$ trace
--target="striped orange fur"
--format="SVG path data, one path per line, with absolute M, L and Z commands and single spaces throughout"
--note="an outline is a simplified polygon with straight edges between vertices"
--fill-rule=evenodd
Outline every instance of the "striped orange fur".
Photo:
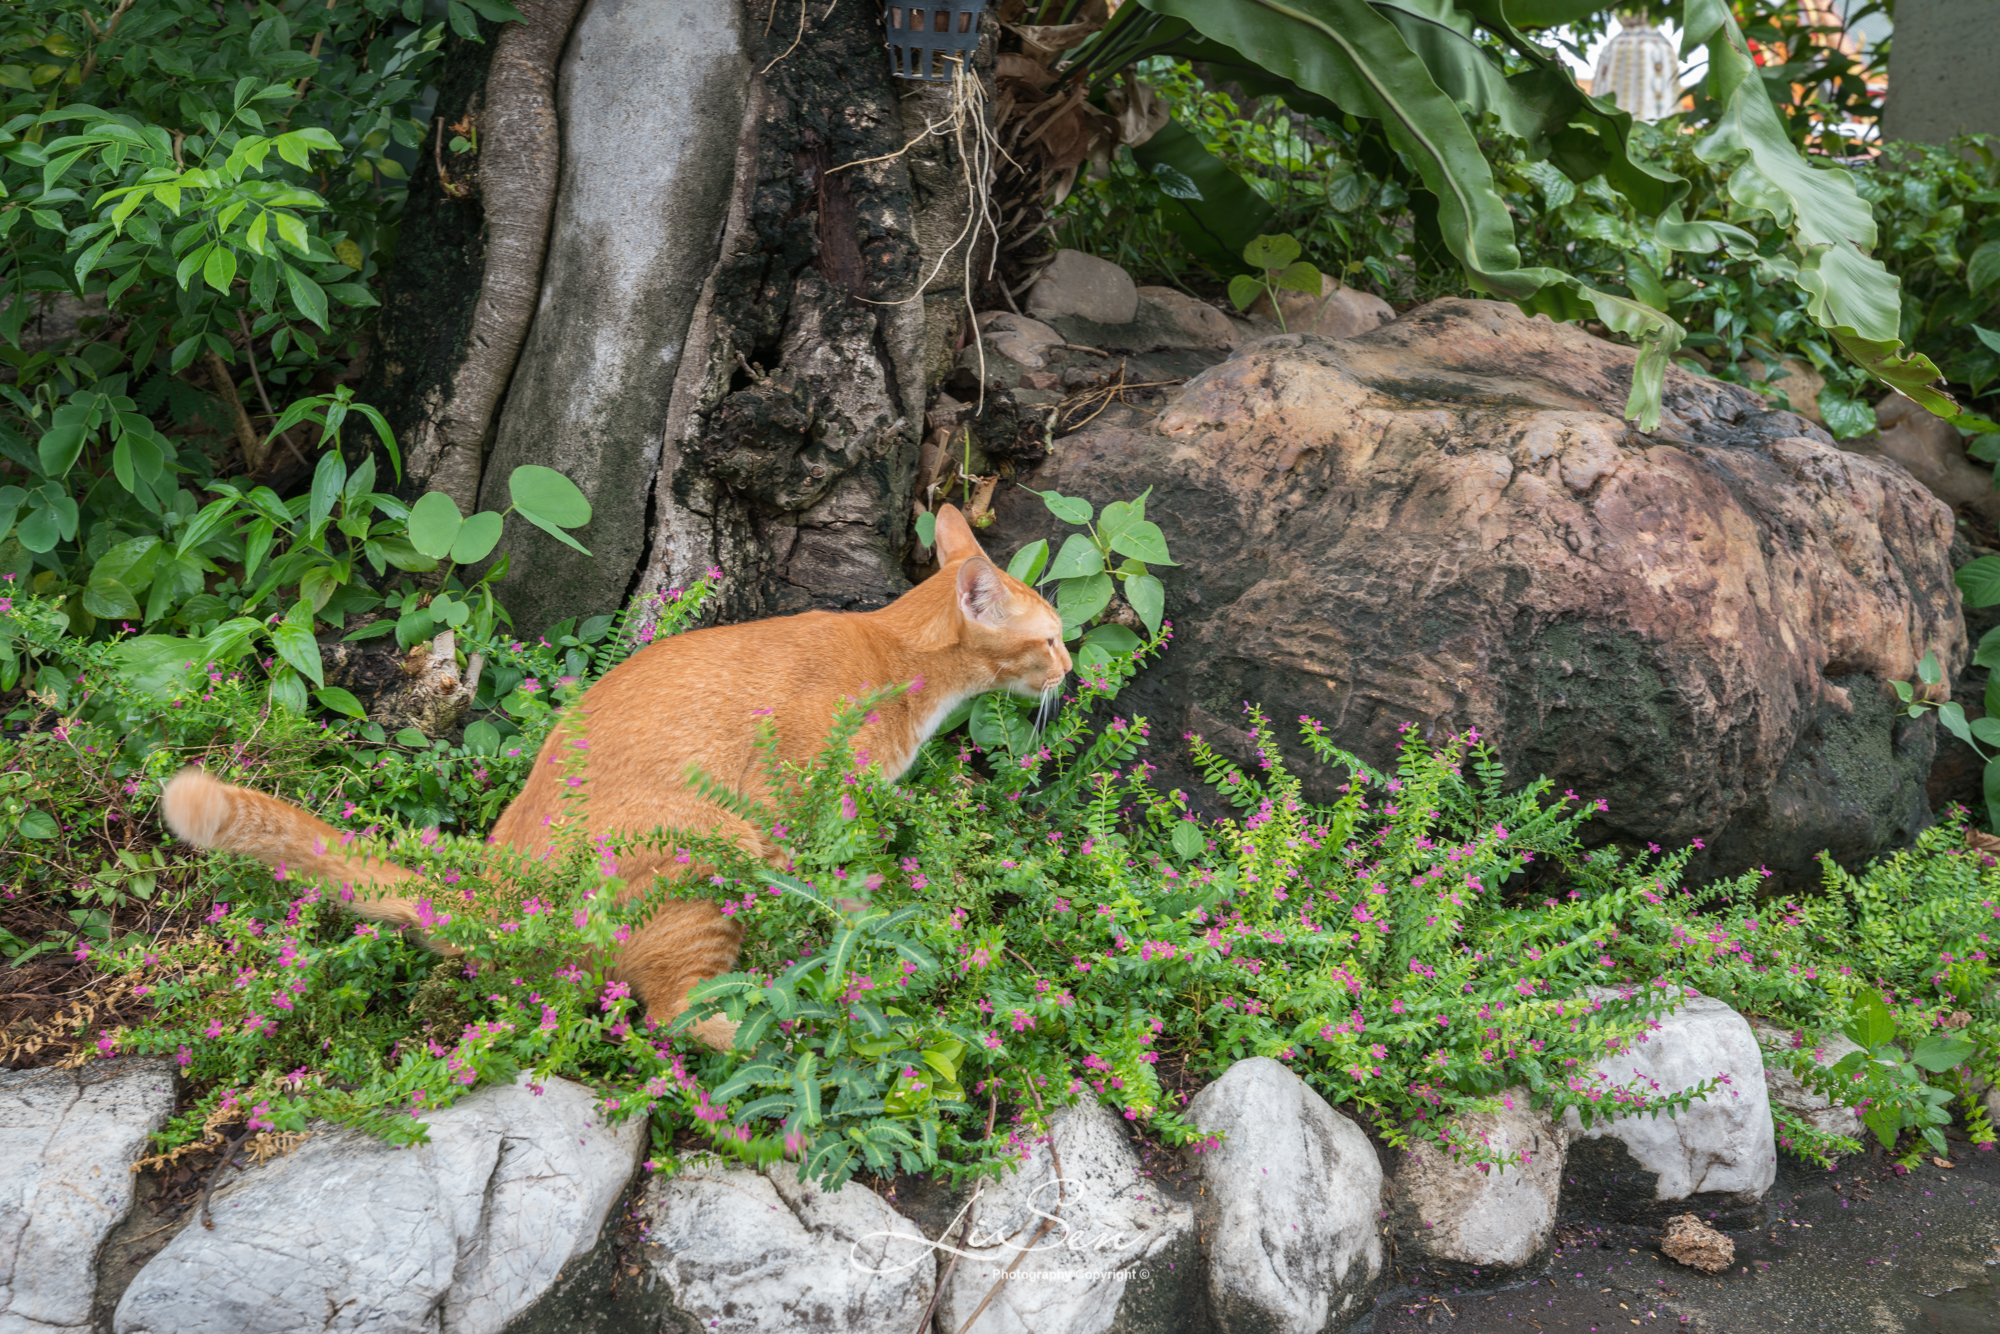
M 782 856 L 747 823 L 699 796 L 687 781 L 693 768 L 753 799 L 769 798 L 755 742 L 761 717 L 775 723 L 784 760 L 802 764 L 823 745 L 838 705 L 875 687 L 914 681 L 914 688 L 883 704 L 855 738 L 855 749 L 891 779 L 902 774 L 945 715 L 967 698 L 996 689 L 1032 696 L 1055 690 L 1071 667 L 1057 614 L 1040 595 L 994 566 L 955 507 L 939 512 L 936 535 L 942 570 L 887 607 L 868 613 L 814 612 L 681 634 L 642 649 L 591 686 L 577 706 L 586 721 L 589 834 L 643 834 L 659 828 L 722 832 L 769 861 Z M 186 769 L 168 784 L 161 801 L 166 822 L 178 837 L 196 846 L 245 853 L 294 877 L 353 887 L 353 910 L 372 919 L 417 927 L 417 902 L 401 889 L 415 874 L 384 859 L 343 853 L 341 833 L 301 808 Z M 659 1023 L 683 1012 L 691 985 L 734 968 L 742 927 L 705 900 L 670 900 L 623 948 L 613 965 Z M 563 818 L 559 729 L 546 740 L 527 783 L 493 827 L 494 842 L 532 854 L 552 845 L 552 830 Z M 618 870 L 633 895 L 677 870 L 671 851 L 638 849 L 621 856 Z M 734 1026 L 713 1017 L 693 1030 L 713 1047 L 727 1047 Z

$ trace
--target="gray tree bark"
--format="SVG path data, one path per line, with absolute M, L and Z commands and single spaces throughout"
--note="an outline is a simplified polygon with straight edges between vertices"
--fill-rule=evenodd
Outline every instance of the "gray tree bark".
M 512 469 L 535 462 L 569 475 L 594 506 L 582 555 L 515 517 L 499 547 L 511 563 L 498 591 L 521 633 L 617 607 L 634 594 L 686 583 L 712 566 L 726 574 L 717 610 L 727 620 L 818 607 L 877 606 L 900 591 L 926 376 L 926 301 L 914 295 L 923 263 L 899 102 L 913 88 L 890 80 L 878 5 L 871 0 L 733 0 L 586 0 L 564 43 L 550 38 L 561 0 L 548 0 L 495 46 L 481 90 L 478 197 L 443 204 L 438 180 L 412 212 L 461 230 L 484 208 L 476 239 L 457 235 L 445 263 L 423 250 L 435 237 L 405 235 L 412 272 L 393 275 L 379 343 L 392 420 L 411 438 L 412 490 L 444 490 L 467 508 L 505 509 Z M 559 163 L 551 163 L 537 89 L 552 83 Z M 544 261 L 535 248 L 532 203 L 538 189 L 550 206 Z M 931 324 L 961 318 L 951 301 L 933 299 Z M 405 352 L 427 338 L 428 381 Z M 477 300 L 463 290 L 477 259 Z M 439 324 L 439 308 L 469 311 Z

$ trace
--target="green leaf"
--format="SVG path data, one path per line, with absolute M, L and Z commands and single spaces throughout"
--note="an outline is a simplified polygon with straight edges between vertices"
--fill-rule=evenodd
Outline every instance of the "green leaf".
M 1316 297 L 1320 296 L 1325 289 L 1322 273 L 1310 262 L 1298 261 L 1285 267 L 1276 280 L 1279 288 L 1300 292 Z
M 1980 341 L 1990 350 L 2000 353 L 2000 333 L 1996 333 L 1974 324 L 1969 326 Z
M 1185 861 L 1195 858 L 1205 849 L 1206 839 L 1198 824 L 1191 821 L 1182 821 L 1174 825 L 1171 836 L 1171 843 L 1175 854 Z
M 313 692 L 314 697 L 325 707 L 346 716 L 361 720 L 366 720 L 366 713 L 357 698 L 348 690 L 338 687 L 327 687 Z
M 1128 654 L 1142 647 L 1142 642 L 1138 635 L 1125 626 L 1114 623 L 1107 623 L 1092 629 L 1086 637 L 1086 643 L 1100 646 L 1114 654 Z
M 1131 577 L 1125 581 L 1124 594 L 1128 602 L 1152 635 L 1159 635 L 1164 616 L 1164 587 L 1158 578 L 1149 574 Z
M 1966 607 L 1981 608 L 2000 603 L 2000 556 L 1989 555 L 1977 558 L 1955 572 L 1954 579 L 1962 594 Z
M 224 246 L 218 245 L 211 249 L 203 266 L 203 277 L 210 286 L 219 292 L 227 293 L 236 273 L 237 263 L 233 251 Z
M 323 670 L 320 649 L 311 629 L 313 613 L 307 602 L 296 604 L 286 620 L 273 629 L 272 639 L 280 657 L 316 686 L 324 686 Z
M 1072 534 L 1067 539 L 1043 577 L 1043 582 L 1092 576 L 1104 572 L 1103 556 L 1089 537 L 1082 534 Z
M 2000 828 L 2000 760 L 1987 763 L 1982 778 L 1982 795 L 1988 807 L 1990 827 Z M 2000 681 L 1989 681 L 1989 695 L 2000 689 Z
M 1887 1104 L 1877 1101 L 1863 1116 L 1864 1122 L 1876 1135 L 1885 1150 L 1893 1150 L 1902 1122 L 1901 1108 L 1894 1104 Z
M 591 554 L 563 530 L 588 525 L 592 512 L 588 500 L 571 480 L 555 470 L 538 465 L 521 465 L 509 477 L 509 491 L 515 510 L 536 526 L 585 555 Z
M 1239 310 L 1248 310 L 1266 290 L 1265 283 L 1258 278 L 1245 274 L 1237 274 L 1230 279 L 1227 290 L 1230 301 Z
M 116 579 L 93 575 L 83 591 L 81 600 L 85 610 L 102 619 L 138 618 L 140 612 L 134 592 Z
M 1290 234 L 1257 235 L 1242 250 L 1243 259 L 1255 269 L 1283 269 L 1299 259 L 1302 249 L 1300 243 Z
M 917 518 L 915 525 L 915 538 L 920 548 L 929 549 L 935 545 L 936 514 L 926 511 Z
M 326 296 L 321 286 L 308 276 L 288 263 L 281 264 L 287 291 L 294 305 L 303 316 L 324 329 L 328 329 Z
M 503 526 L 502 516 L 496 511 L 483 511 L 465 519 L 447 555 L 455 564 L 466 565 L 478 562 L 491 553 L 501 537 Z
M 463 517 L 455 500 L 443 491 L 429 491 L 419 498 L 411 508 L 407 531 L 412 546 L 424 555 L 441 560 L 449 555 L 464 523 Z
M 1931 1035 L 1919 1042 L 1911 1055 L 1911 1062 L 1933 1073 L 1943 1073 L 1964 1062 L 1977 1050 L 1976 1044 L 1966 1039 L 1941 1035 Z
M 464 742 L 467 748 L 476 753 L 490 756 L 499 754 L 503 736 L 491 722 L 481 719 L 467 725 L 464 734 Z
M 1156 524 L 1142 519 L 1111 540 L 1113 551 L 1152 565 L 1174 566 L 1178 563 L 1171 560 L 1162 532 Z
M 2000 240 L 1990 240 L 1975 249 L 1967 261 L 1966 278 L 1969 289 L 1975 296 L 1988 288 L 2000 283 Z
M 1874 408 L 1862 398 L 1843 394 L 1829 387 L 1821 392 L 1817 401 L 1822 419 L 1828 430 L 1838 440 L 1857 438 L 1875 432 L 1877 425 Z
M 38 444 L 38 452 L 44 475 L 51 479 L 60 479 L 67 475 L 80 454 L 86 438 L 87 428 L 83 423 L 68 425 L 58 425 L 42 435 Z
M 1920 680 L 1929 685 L 1941 684 L 1943 677 L 1942 669 L 1934 650 L 1927 650 L 1918 666 L 1918 675 Z
M 1057 611 L 1067 631 L 1078 629 L 1107 606 L 1114 592 L 1114 581 L 1108 573 L 1098 573 L 1084 577 L 1064 579 L 1059 586 L 1057 601 Z
M 46 812 L 38 808 L 30 807 L 18 817 L 16 828 L 23 838 L 38 840 L 54 839 L 60 831 L 57 822 Z
M 1038 540 L 1019 550 L 1008 564 L 1007 573 L 1021 582 L 1032 586 L 1038 582 L 1049 558 L 1049 548 L 1047 540 Z M 4 534 L 5 524 L 0 522 L 0 534 Z
M 1954 702 L 1948 702 L 1939 706 L 1937 711 L 1941 722 L 1954 736 L 1968 744 L 1973 744 L 1973 734 L 1964 715 L 1963 708 Z M 1897 683 L 1904 684 L 1906 692 L 1908 688 L 1906 683 Z
M 1878 992 L 1868 989 L 1858 993 L 1851 1002 L 1848 1021 L 1842 1030 L 1849 1039 L 1869 1051 L 1891 1040 L 1896 1032 L 1893 1015 Z
M 1056 491 L 1038 492 L 1049 511 L 1063 521 L 1078 525 L 1088 524 L 1095 513 L 1089 503 L 1079 498 L 1064 497 Z

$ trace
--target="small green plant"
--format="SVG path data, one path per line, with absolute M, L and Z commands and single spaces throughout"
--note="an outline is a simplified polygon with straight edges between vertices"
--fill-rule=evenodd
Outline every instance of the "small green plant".
M 1843 1102 L 1861 1108 L 1864 1123 L 1876 1134 L 1885 1150 L 1894 1150 L 1902 1130 L 1913 1130 L 1940 1155 L 1950 1152 L 1941 1128 L 1950 1122 L 1951 1090 L 1927 1082 L 1923 1073 L 1944 1074 L 1963 1064 L 1978 1049 L 1972 1041 L 1943 1033 L 1914 1032 L 1900 1024 L 1878 991 L 1866 988 L 1855 997 L 1842 1032 L 1863 1050 L 1848 1053 L 1828 1070 L 1822 1091 L 1837 1092 Z
M 1301 258 L 1302 246 L 1292 235 L 1258 235 L 1242 250 L 1243 258 L 1256 272 L 1252 274 L 1239 274 L 1229 280 L 1228 291 L 1230 300 L 1240 310 L 1247 310 L 1261 296 L 1267 296 L 1283 331 L 1286 325 L 1278 294 L 1282 290 L 1296 291 L 1316 297 L 1322 293 L 1323 281 L 1319 268 Z
M 1935 702 L 1917 695 L 1943 685 L 1943 671 L 1934 651 L 1927 651 L 1918 666 L 1918 682 L 1895 681 L 1891 682 L 1908 716 L 1915 718 L 1935 709 L 1941 724 L 1984 761 L 1983 788 L 1990 828 L 2000 829 L 2000 678 L 1989 675 L 1982 718 L 1967 719 L 1963 706 L 1954 701 Z M 2000 602 L 2000 558 L 1989 556 L 1976 559 L 1956 573 L 1967 607 L 1980 607 Z M 1977 648 L 1971 665 L 1991 669 L 2000 663 L 2000 628 L 1986 632 Z

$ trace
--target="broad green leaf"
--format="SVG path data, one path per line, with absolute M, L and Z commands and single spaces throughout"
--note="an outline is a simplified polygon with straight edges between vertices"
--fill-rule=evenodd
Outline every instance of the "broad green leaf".
M 1967 260 L 1966 277 L 1969 290 L 1976 295 L 1988 288 L 2000 283 L 2000 240 L 1992 240 L 1980 245 Z
M 316 686 L 324 686 L 322 662 L 319 646 L 311 630 L 312 613 L 307 603 L 300 602 L 286 620 L 273 629 L 272 639 L 280 657 Z
M 134 592 L 116 579 L 94 575 L 83 590 L 82 601 L 85 610 L 102 619 L 135 618 L 139 616 L 139 609 Z
M 233 251 L 224 246 L 218 245 L 211 249 L 203 266 L 203 275 L 208 284 L 218 292 L 227 293 L 236 273 L 237 262 Z
M 19 816 L 15 827 L 22 837 L 37 840 L 54 839 L 60 831 L 57 822 L 46 812 L 38 808 L 30 807 Z
M 1931 1035 L 1919 1042 L 1911 1054 L 1911 1062 L 1933 1073 L 1943 1073 L 1962 1063 L 1977 1050 L 1976 1044 L 1965 1039 L 1941 1035 Z
M 1963 708 L 1954 702 L 1948 702 L 1939 706 L 1937 711 L 1940 721 L 1954 736 L 1968 744 L 1973 744 L 1973 733 L 1965 717 Z
M 1059 586 L 1056 609 L 1066 629 L 1079 628 L 1107 607 L 1114 591 L 1114 581 L 1108 573 L 1098 573 L 1085 577 L 1065 579 Z
M 1056 491 L 1038 492 L 1049 511 L 1063 521 L 1077 525 L 1089 524 L 1095 512 L 1089 503 L 1079 498 L 1064 497 Z
M 1941 683 L 1943 679 L 1942 669 L 1934 650 L 1927 650 L 1918 664 L 1918 675 L 1920 680 L 1927 684 L 1933 685 Z
M 1981 556 L 1955 571 L 1954 579 L 1962 594 L 1966 607 L 1981 608 L 2000 603 L 2000 556 Z
M 408 535 L 412 546 L 424 555 L 441 560 L 449 555 L 465 521 L 455 500 L 443 491 L 426 492 L 412 507 L 408 521 Z
M 1111 540 L 1112 550 L 1151 565 L 1173 566 L 1178 564 L 1171 560 L 1162 532 L 1156 524 L 1142 519 Z
M 917 518 L 915 525 L 915 538 L 920 548 L 929 549 L 935 545 L 936 514 L 927 510 Z
M 1021 582 L 1032 586 L 1038 582 L 1049 558 L 1049 548 L 1046 540 L 1038 540 L 1019 550 L 1008 564 L 1007 573 Z M 5 528 L 4 523 L 0 523 L 0 535 L 4 535 Z
M 521 465 L 509 477 L 510 497 L 517 512 L 536 526 L 585 555 L 590 553 L 563 530 L 588 525 L 592 512 L 588 500 L 570 479 L 555 470 L 538 465 Z
M 1237 274 L 1229 280 L 1227 291 L 1231 303 L 1239 310 L 1248 310 L 1266 291 L 1265 283 L 1258 278 L 1247 274 Z
M 1125 626 L 1114 623 L 1107 623 L 1092 629 L 1086 637 L 1086 643 L 1098 645 L 1115 654 L 1128 654 L 1142 647 L 1142 642 L 1138 635 Z
M 1102 573 L 1104 569 L 1102 555 L 1089 537 L 1082 534 L 1071 534 L 1045 572 L 1043 582 L 1092 576 Z
M 327 301 L 324 291 L 316 281 L 286 262 L 281 266 L 287 291 L 300 313 L 323 329 L 327 329 Z
M 1255 269 L 1283 269 L 1299 259 L 1302 249 L 1300 243 L 1290 234 L 1257 235 L 1243 249 L 1243 259 Z
M 324 707 L 352 718 L 365 720 L 367 714 L 359 701 L 350 691 L 340 687 L 327 687 L 313 692 L 314 696 Z
M 481 719 L 466 725 L 464 736 L 464 742 L 467 748 L 479 754 L 488 755 L 497 755 L 501 749 L 502 737 L 498 729 L 491 722 Z
M 1151 634 L 1158 635 L 1164 618 L 1164 587 L 1156 577 L 1149 574 L 1131 577 L 1125 581 L 1124 592 L 1126 599 Z
M 503 527 L 502 515 L 494 511 L 482 511 L 466 519 L 460 528 L 447 555 L 452 562 L 463 565 L 476 563 L 489 555 L 500 539 Z
M 1174 825 L 1171 836 L 1171 842 L 1174 852 L 1184 861 L 1193 859 L 1205 849 L 1206 839 L 1198 824 L 1191 821 L 1183 821 Z
M 122 679 L 134 689 L 149 695 L 165 695 L 197 667 L 217 658 L 205 652 L 204 641 L 157 635 L 142 635 L 116 642 L 110 649 L 111 660 L 117 664 Z
M 348 472 L 345 462 L 337 451 L 329 450 L 321 456 L 315 468 L 306 513 L 308 531 L 315 529 L 330 516 L 335 505 L 339 500 L 348 477 Z
M 82 451 L 88 429 L 81 422 L 73 425 L 58 425 L 42 435 L 38 444 L 38 452 L 44 475 L 52 479 L 59 479 L 67 475 Z
M 1321 295 L 1324 289 L 1323 277 L 1319 269 L 1308 261 L 1298 261 L 1285 267 L 1275 280 L 1280 288 L 1308 294 L 1316 297 Z
M 1868 989 L 1858 993 L 1850 1003 L 1849 1018 L 1842 1031 L 1852 1041 L 1871 1052 L 1894 1037 L 1895 1027 L 1893 1015 L 1878 992 Z
M 1982 777 L 1982 794 L 1988 807 L 1990 827 L 2000 828 L 2000 762 L 1988 762 Z M 1989 700 L 2000 691 L 2000 680 L 1990 680 L 1988 690 Z

